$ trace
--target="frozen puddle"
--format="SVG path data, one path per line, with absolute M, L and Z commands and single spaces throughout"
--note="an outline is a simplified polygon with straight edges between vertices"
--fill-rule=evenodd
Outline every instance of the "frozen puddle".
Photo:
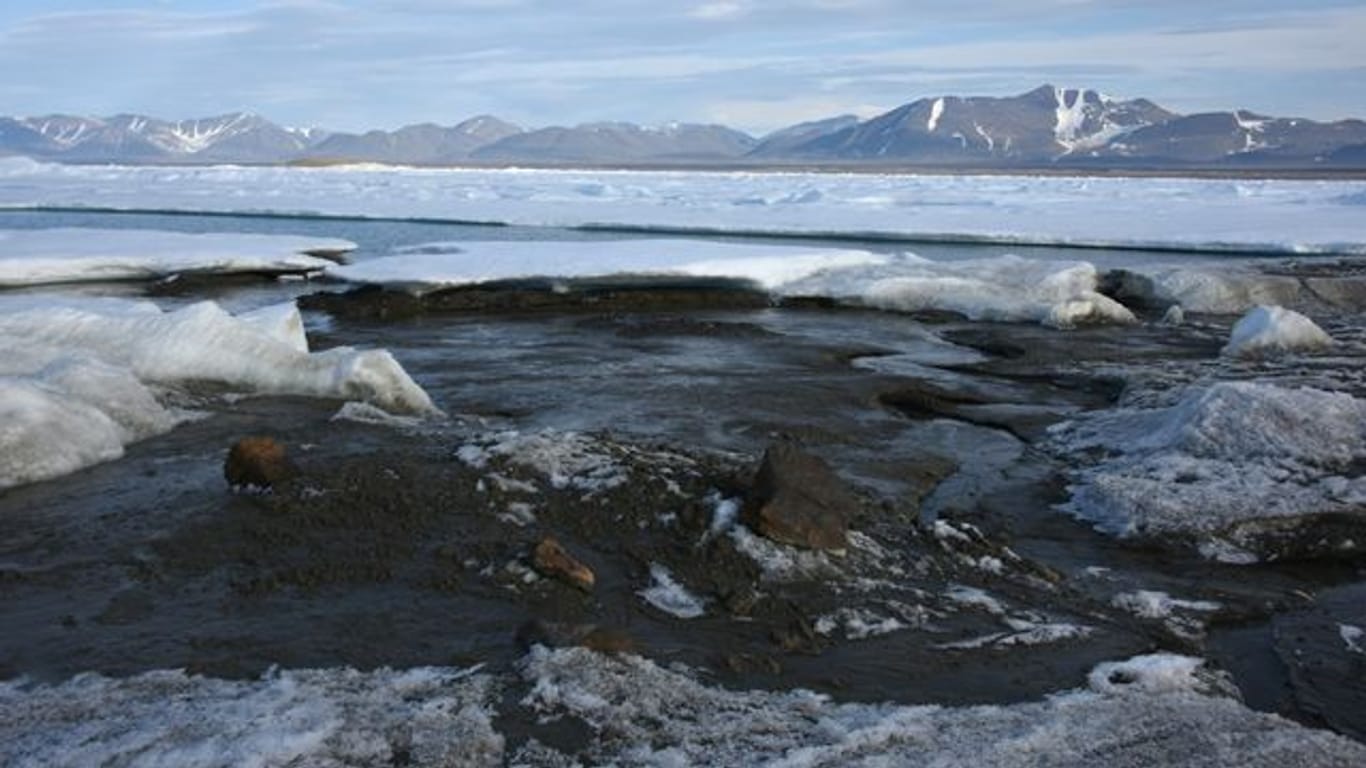
M 0 230 L 0 288 L 59 283 L 154 279 L 183 274 L 295 274 L 320 272 L 357 246 L 345 240 L 296 236 L 231 233 L 192 234 L 151 230 L 57 228 L 37 230 Z
M 12 766 L 82 765 L 329 766 L 411 765 L 748 765 L 819 766 L 914 764 L 946 766 L 1092 766 L 1121 755 L 1128 765 L 1350 766 L 1366 762 L 1366 746 L 1249 709 L 1226 695 L 1229 685 L 1194 658 L 1161 654 L 1098 665 L 1083 688 L 1015 705 L 960 707 L 841 704 L 809 691 L 731 691 L 703 684 L 690 671 L 666 669 L 636 656 L 606 657 L 581 649 L 548 650 L 537 646 L 520 663 L 520 680 L 477 670 L 430 668 L 362 672 L 346 669 L 276 671 L 256 681 L 227 681 L 162 670 L 120 680 L 86 674 L 54 686 L 0 682 L 0 762 Z M 568 716 L 587 724 L 583 745 L 567 755 L 535 738 L 539 729 Z M 526 743 L 513 743 L 497 729 L 500 704 L 537 720 Z
M 0 488 L 51 478 L 121 456 L 125 445 L 169 430 L 193 415 L 166 404 L 165 393 L 188 382 L 215 382 L 240 391 L 360 400 L 389 412 L 423 414 L 435 411 L 431 400 L 387 351 L 340 348 L 310 353 L 299 314 L 292 302 L 233 317 L 210 300 L 166 313 L 152 303 L 114 299 L 54 299 L 11 296 L 0 300 L 0 477 Z

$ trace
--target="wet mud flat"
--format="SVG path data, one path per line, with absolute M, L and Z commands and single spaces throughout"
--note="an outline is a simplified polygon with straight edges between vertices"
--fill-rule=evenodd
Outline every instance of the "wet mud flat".
M 667 292 L 602 287 L 568 295 L 524 288 L 446 293 L 424 301 L 378 290 L 303 299 L 315 344 L 389 347 L 446 413 L 441 419 L 405 420 L 336 402 L 285 398 L 228 398 L 207 389 L 186 402 L 209 416 L 133 446 L 122 460 L 1 494 L 0 677 L 56 682 L 87 671 L 118 677 L 177 667 L 218 678 L 255 679 L 270 669 L 467 667 L 514 672 L 537 645 L 639 654 L 663 667 L 679 662 L 726 689 L 817 690 L 839 701 L 954 705 L 1019 703 L 1080 685 L 1097 663 L 1162 651 L 1205 657 L 1228 673 L 1249 706 L 1366 739 L 1366 661 L 1339 637 L 1341 626 L 1363 626 L 1364 562 L 1356 550 L 1328 554 L 1315 540 L 1366 535 L 1360 516 L 1337 517 L 1293 534 L 1290 556 L 1249 566 L 1214 562 L 1180 539 L 1115 539 L 1062 512 L 1071 466 L 1047 445 L 1055 424 L 1212 376 L 1277 376 L 1291 382 L 1330 379 L 1359 395 L 1360 350 L 1351 345 L 1335 359 L 1240 365 L 1215 362 L 1228 333 L 1228 318 L 1072 329 L 972 322 L 950 313 L 908 315 L 836 308 L 815 300 L 775 304 L 750 292 L 690 285 Z M 590 728 L 569 718 L 545 723 L 527 708 L 529 682 L 502 693 L 498 730 L 514 743 L 546 743 L 571 755 L 585 746 Z M 249 435 L 269 435 L 283 444 L 298 472 L 268 489 L 230 488 L 222 473 L 229 446 Z M 834 518 L 802 522 L 796 535 L 761 530 L 766 464 L 788 493 L 837 496 Z M 593 575 L 591 587 L 538 556 L 548 538 Z M 1328 325 L 1350 340 L 1355 320 L 1341 315 Z

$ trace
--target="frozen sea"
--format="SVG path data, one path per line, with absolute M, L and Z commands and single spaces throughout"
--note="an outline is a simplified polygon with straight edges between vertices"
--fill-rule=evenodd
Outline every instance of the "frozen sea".
M 0 158 L 0 711 L 0 762 L 18 765 L 738 765 L 1093 765 L 1366 764 L 1366 660 L 1359 641 L 1366 617 L 1366 182 L 487 170 L 71 167 Z M 759 536 L 740 513 L 759 460 L 774 442 L 793 442 L 830 465 L 857 498 L 846 551 L 803 550 Z M 233 440 L 263 433 L 286 444 L 300 475 L 269 492 L 229 489 L 221 465 Z M 536 572 L 529 552 L 551 534 L 598 575 L 588 595 Z

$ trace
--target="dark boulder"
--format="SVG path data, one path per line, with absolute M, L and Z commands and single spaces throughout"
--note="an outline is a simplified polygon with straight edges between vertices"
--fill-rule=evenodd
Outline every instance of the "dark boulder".
M 848 522 L 858 508 L 858 501 L 846 484 L 823 460 L 802 450 L 794 444 L 785 442 L 772 444 L 767 450 L 746 499 L 742 514 L 742 521 L 757 533 L 779 543 L 814 549 L 844 549 L 847 545 Z

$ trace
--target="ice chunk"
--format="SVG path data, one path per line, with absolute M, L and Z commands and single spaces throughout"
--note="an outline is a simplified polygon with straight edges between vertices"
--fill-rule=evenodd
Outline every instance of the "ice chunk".
M 1279 306 L 1263 306 L 1252 309 L 1233 327 L 1229 343 L 1222 349 L 1222 354 L 1232 356 L 1250 356 L 1281 351 L 1308 350 L 1320 350 L 1332 346 L 1333 341 L 1318 325 L 1303 315 Z
M 153 279 L 175 274 L 286 273 L 319 272 L 357 246 L 346 240 L 295 236 L 233 233 L 195 234 L 150 230 L 60 228 L 37 230 L 0 230 L 0 286 L 20 286 L 56 283 L 142 279 Z
M 1173 536 L 1192 538 L 1206 552 L 1234 562 L 1276 555 L 1276 550 L 1262 551 L 1263 525 L 1269 543 L 1288 530 L 1325 514 L 1353 512 L 1366 500 L 1366 481 L 1355 468 L 1366 458 L 1366 403 L 1347 394 L 1250 382 L 1226 382 L 1191 389 L 1172 407 L 1149 409 L 1127 409 L 1093 414 L 1054 429 L 1053 448 L 1082 462 L 1095 462 L 1075 472 L 1071 499 L 1063 508 L 1113 534 L 1156 537 Z
M 1358 626 L 1343 624 L 1339 624 L 1339 634 L 1348 652 L 1360 654 L 1366 654 L 1366 645 L 1363 645 L 1363 638 L 1366 638 L 1366 630 Z
M 296 309 L 291 304 L 259 311 L 246 320 L 232 316 L 210 301 L 166 313 L 149 303 L 109 299 L 48 301 L 31 297 L 0 302 L 0 411 L 5 417 L 0 430 L 0 488 L 53 477 L 102 461 L 119 457 L 127 444 L 169 430 L 188 415 L 162 406 L 157 389 L 195 381 L 211 381 L 253 392 L 319 396 L 363 401 L 396 413 L 424 414 L 436 410 L 426 394 L 385 350 L 334 349 L 310 355 Z
M 302 317 L 296 304 L 292 301 L 264 307 L 237 315 L 238 319 L 268 336 L 284 342 L 297 351 L 307 353 L 309 349 Z
M 688 591 L 686 587 L 677 581 L 667 567 L 656 563 L 651 563 L 650 570 L 652 585 L 637 592 L 645 601 L 661 611 L 682 619 L 692 619 L 705 615 L 705 603 L 701 598 Z

